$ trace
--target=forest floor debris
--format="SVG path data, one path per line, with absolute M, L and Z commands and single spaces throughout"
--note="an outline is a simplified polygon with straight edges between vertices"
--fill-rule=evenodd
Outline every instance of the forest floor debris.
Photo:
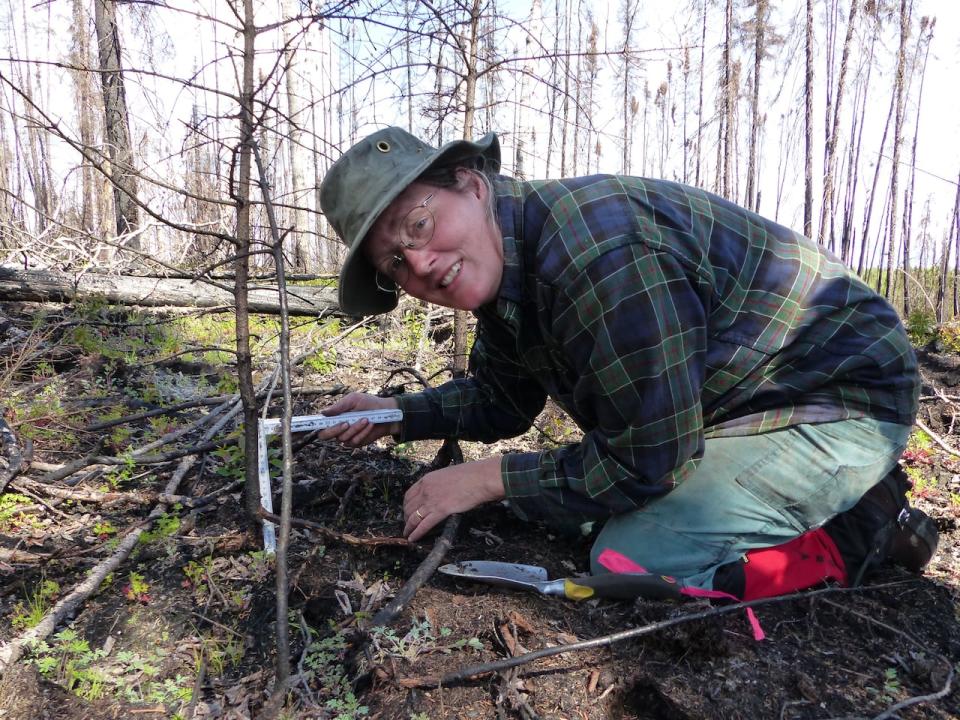
M 289 561 L 293 672 L 284 718 L 496 718 L 779 718 L 878 717 L 916 698 L 895 717 L 941 719 L 959 717 L 960 599 L 960 459 L 947 450 L 960 447 L 960 357 L 921 351 L 924 379 L 921 423 L 903 462 L 914 484 L 913 500 L 937 521 L 941 546 L 923 578 L 885 569 L 861 591 L 806 595 L 756 608 L 768 639 L 757 643 L 742 612 L 692 619 L 710 608 L 702 603 L 572 601 L 432 576 L 393 623 L 371 624 L 428 554 L 436 536 L 415 544 L 400 542 L 402 494 L 435 454 L 439 442 L 350 450 L 302 439 L 295 466 L 294 527 Z M 135 533 L 141 533 L 133 550 L 83 603 L 70 609 L 50 633 L 30 644 L 0 679 L 0 717 L 95 717 L 259 718 L 273 686 L 275 604 L 272 564 L 244 516 L 239 486 L 244 457 L 228 428 L 194 462 L 175 491 L 168 488 L 181 460 L 139 465 L 136 451 L 199 420 L 209 411 L 208 396 L 223 401 L 235 388 L 213 324 L 198 320 L 172 326 L 131 324 L 106 307 L 46 307 L 3 304 L 0 311 L 27 341 L 5 347 L 0 368 L 5 418 L 20 444 L 22 467 L 0 499 L 0 641 L 7 644 L 28 632 Z M 320 348 L 299 367 L 297 381 L 310 388 L 379 390 L 383 384 L 443 370 L 445 345 L 424 350 L 415 313 L 366 327 L 328 347 L 323 341 L 343 334 L 337 321 L 304 323 L 294 334 L 299 345 Z M 483 558 L 542 565 L 556 578 L 586 571 L 590 538 L 565 538 L 519 522 L 499 503 L 464 515 L 447 561 Z M 667 625 L 640 638 L 545 658 L 447 687 L 407 687 L 424 678 L 655 623 Z M 544 447 L 577 438 L 576 431 L 559 411 L 549 408 L 528 434 L 490 447 L 464 444 L 465 455 Z M 318 413 L 328 399 L 306 392 L 297 397 L 297 414 Z M 272 325 L 264 320 L 262 366 L 268 368 Z M 198 443 L 199 431 L 163 448 L 185 450 Z M 181 368 L 154 361 L 191 349 Z M 48 474 L 73 463 L 77 469 L 65 478 Z M 159 405 L 178 408 L 169 414 L 154 412 Z M 397 372 L 419 361 L 416 373 Z

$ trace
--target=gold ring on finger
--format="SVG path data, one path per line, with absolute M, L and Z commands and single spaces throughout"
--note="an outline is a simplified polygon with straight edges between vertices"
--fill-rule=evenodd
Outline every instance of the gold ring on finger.
M 421 510 L 422 509 L 417 509 L 415 514 L 416 514 L 419 519 L 422 520 L 424 519 L 424 516 Z

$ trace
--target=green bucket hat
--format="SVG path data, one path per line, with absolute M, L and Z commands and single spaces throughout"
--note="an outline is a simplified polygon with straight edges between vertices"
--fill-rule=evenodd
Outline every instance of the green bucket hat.
M 397 305 L 397 291 L 385 291 L 378 287 L 375 269 L 360 249 L 363 240 L 378 217 L 406 187 L 432 166 L 480 157 L 485 162 L 484 168 L 498 171 L 500 167 L 500 146 L 495 134 L 491 132 L 474 142 L 459 140 L 447 143 L 438 149 L 423 142 L 401 128 L 389 127 L 371 134 L 346 151 L 329 170 L 322 181 L 320 197 L 321 209 L 348 250 L 339 278 L 339 303 L 342 311 L 351 315 L 370 315 L 388 312 Z M 387 287 L 390 281 L 381 277 L 381 284 Z

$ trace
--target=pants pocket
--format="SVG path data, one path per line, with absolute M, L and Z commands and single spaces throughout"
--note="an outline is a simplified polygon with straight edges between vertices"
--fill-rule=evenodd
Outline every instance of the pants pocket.
M 750 467 L 735 479 L 739 486 L 784 519 L 799 534 L 825 522 L 848 503 L 850 470 L 842 466 L 809 457 L 798 457 L 796 465 L 783 463 L 782 459 L 768 458 Z

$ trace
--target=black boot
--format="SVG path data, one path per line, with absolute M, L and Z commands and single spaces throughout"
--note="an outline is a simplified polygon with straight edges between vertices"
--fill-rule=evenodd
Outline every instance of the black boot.
M 831 519 L 824 527 L 839 549 L 844 560 L 850 586 L 859 585 L 868 571 L 889 561 L 914 573 L 921 572 L 936 550 L 938 538 L 936 526 L 926 514 L 910 506 L 905 495 L 912 485 L 901 467 L 897 466 L 865 494 L 855 506 Z

